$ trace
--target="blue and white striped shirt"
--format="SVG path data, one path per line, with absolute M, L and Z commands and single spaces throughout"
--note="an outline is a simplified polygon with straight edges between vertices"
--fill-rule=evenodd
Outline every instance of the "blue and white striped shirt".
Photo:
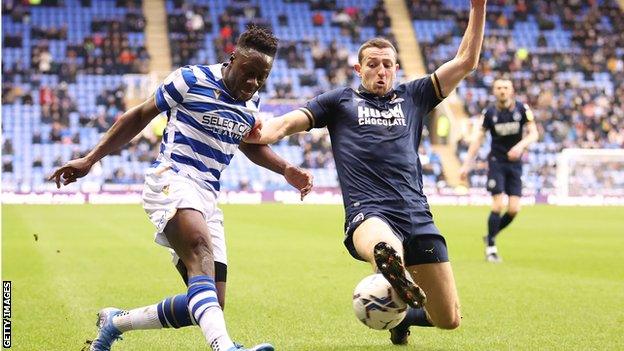
M 230 162 L 240 143 L 253 127 L 259 106 L 259 97 L 257 93 L 249 101 L 243 102 L 235 101 L 226 90 L 222 78 L 221 70 L 224 64 L 185 66 L 171 73 L 155 92 L 156 105 L 159 110 L 167 113 L 168 121 L 164 132 L 157 163 L 165 163 L 174 170 L 199 182 L 214 192 L 218 192 L 221 173 Z

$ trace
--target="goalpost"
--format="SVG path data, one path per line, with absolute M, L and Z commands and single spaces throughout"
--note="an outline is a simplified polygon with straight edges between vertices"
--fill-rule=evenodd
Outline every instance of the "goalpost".
M 575 149 L 564 149 L 557 157 L 557 196 L 560 203 L 581 203 L 590 202 L 594 199 L 603 202 L 606 197 L 614 200 L 613 204 L 618 203 L 624 203 L 624 149 Z

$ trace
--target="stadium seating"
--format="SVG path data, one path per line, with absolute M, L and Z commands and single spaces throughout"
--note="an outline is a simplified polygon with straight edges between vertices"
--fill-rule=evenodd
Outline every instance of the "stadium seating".
M 301 1 L 265 0 L 244 1 L 242 5 L 235 2 L 215 2 L 187 1 L 177 8 L 172 0 L 166 2 L 170 26 L 173 22 L 178 31 L 170 29 L 170 43 L 183 48 L 194 47 L 195 54 L 188 58 L 186 64 L 201 64 L 217 62 L 226 58 L 225 46 L 219 39 L 222 28 L 220 18 L 226 14 L 235 23 L 233 33 L 240 33 L 248 23 L 270 26 L 283 45 L 292 44 L 304 65 L 295 68 L 281 51 L 263 91 L 263 100 L 278 98 L 278 84 L 288 81 L 292 90 L 290 96 L 298 98 L 298 103 L 266 103 L 260 108 L 264 112 L 271 115 L 278 115 L 300 106 L 305 100 L 320 92 L 329 90 L 340 85 L 331 81 L 329 69 L 315 67 L 312 50 L 314 39 L 325 53 L 333 45 L 346 49 L 346 57 L 334 65 L 350 73 L 361 41 L 375 36 L 375 29 L 366 19 L 372 15 L 379 2 L 375 0 L 346 0 L 336 1 L 336 9 L 315 9 L 311 2 Z M 280 177 L 266 170 L 258 169 L 243 157 L 236 156 L 222 177 L 223 189 L 234 189 L 249 182 L 255 189 L 287 189 Z M 312 169 L 317 188 L 338 188 L 338 182 L 332 160 L 329 165 L 303 164 Z M 332 24 L 332 20 L 339 11 L 350 7 L 358 10 L 358 16 L 350 19 L 362 28 L 355 38 L 338 26 Z M 301 165 L 305 159 L 300 145 L 290 145 L 288 140 L 273 148 L 282 156 L 294 165 Z M 426 185 L 433 186 L 441 179 L 441 165 L 439 159 L 428 143 L 424 148 L 432 165 L 433 172 L 425 176 Z M 181 17 L 183 22 L 191 17 L 190 13 L 200 14 L 207 32 L 201 37 L 189 36 L 186 32 L 186 27 L 191 24 L 178 25 Z M 317 84 L 310 86 L 303 83 L 301 78 L 310 72 L 317 80 Z M 323 25 L 315 26 L 312 19 L 315 14 L 320 14 L 324 19 Z M 351 75 L 346 83 L 357 88 L 357 80 Z M 172 50 L 173 60 L 185 64 L 178 58 L 176 50 Z M 243 8 L 256 8 L 252 16 L 245 12 Z M 180 45 L 179 40 L 190 41 L 188 46 Z M 285 24 L 280 22 L 280 14 L 286 18 Z M 236 38 L 236 34 L 227 39 L 233 42 Z M 321 152 L 313 149 L 315 158 Z M 385 28 L 383 34 L 389 34 L 389 29 Z M 198 45 L 192 41 L 200 41 Z M 326 133 L 324 138 L 328 140 Z
M 61 162 L 67 161 L 73 156 L 83 153 L 95 145 L 100 136 L 97 129 L 89 124 L 80 124 L 81 115 L 89 118 L 97 113 L 96 97 L 106 89 L 114 89 L 125 83 L 122 75 L 105 72 L 101 74 L 87 74 L 84 57 L 68 57 L 69 48 L 83 46 L 88 38 L 103 34 L 110 28 L 102 25 L 99 31 L 94 31 L 92 27 L 94 22 L 111 21 L 124 22 L 126 16 L 131 14 L 140 16 L 140 8 L 115 7 L 115 1 L 93 1 L 89 7 L 82 7 L 78 0 L 68 0 L 60 7 L 32 6 L 19 10 L 29 14 L 29 19 L 11 17 L 11 11 L 3 11 L 2 21 L 3 35 L 19 34 L 21 38 L 21 47 L 13 48 L 3 48 L 3 92 L 6 88 L 17 89 L 32 98 L 32 103 L 23 99 L 8 103 L 3 97 L 2 114 L 3 139 L 11 141 L 14 151 L 12 155 L 4 155 L 3 160 L 12 161 L 13 172 L 3 172 L 3 189 L 8 190 L 42 190 L 45 176 L 50 174 L 54 166 L 53 161 L 60 157 Z M 52 57 L 52 62 L 56 65 L 75 62 L 79 67 L 73 81 L 66 82 L 67 93 L 76 107 L 75 111 L 67 113 L 68 124 L 63 126 L 68 135 L 78 135 L 79 142 L 64 141 L 56 144 L 50 140 L 51 124 L 42 120 L 42 107 L 39 96 L 41 87 L 57 88 L 62 82 L 60 75 L 52 72 L 39 72 L 33 61 L 33 49 L 38 46 L 46 46 Z M 133 51 L 138 52 L 144 44 L 144 34 L 140 32 L 132 32 L 130 28 L 124 27 L 122 37 L 128 40 L 129 46 Z M 31 37 L 36 28 L 50 32 L 64 26 L 68 27 L 64 39 L 45 39 Z M 6 72 L 14 67 L 19 73 L 10 75 L 8 81 Z M 33 136 L 40 133 L 41 142 L 33 143 Z M 41 166 L 33 168 L 33 162 L 40 158 L 42 162 Z M 105 179 L 114 170 L 108 170 L 105 166 L 105 174 L 100 178 Z M 150 164 L 145 162 L 146 167 Z
M 139 62 L 147 62 L 140 2 L 65 0 L 62 6 L 24 6 L 3 4 L 2 112 L 3 150 L 3 190 L 39 190 L 51 187 L 43 181 L 55 166 L 85 152 L 95 145 L 101 133 L 125 107 L 102 99 L 106 93 L 132 84 L 132 77 L 122 73 L 141 73 L 142 65 L 124 66 L 118 61 L 121 46 L 114 46 L 113 62 L 96 61 L 105 49 L 104 34 L 118 34 Z M 489 6 L 487 29 L 480 69 L 461 84 L 458 91 L 473 119 L 490 100 L 490 86 L 495 76 L 508 71 L 516 84 L 519 99 L 529 103 L 534 110 L 542 137 L 527 153 L 524 178 L 531 192 L 548 192 L 555 184 L 555 155 L 564 147 L 624 147 L 624 118 L 620 101 L 624 93 L 622 59 L 623 54 L 621 12 L 613 0 L 597 1 L 597 5 L 565 5 L 560 1 L 532 1 L 525 10 L 503 1 L 491 0 Z M 232 43 L 248 23 L 270 26 L 283 43 L 270 78 L 262 92 L 263 110 L 267 115 L 277 115 L 298 107 L 315 94 L 343 85 L 358 85 L 351 68 L 361 41 L 376 35 L 392 36 L 381 1 L 371 0 L 306 1 L 286 0 L 215 1 L 180 1 L 166 0 L 173 64 L 207 64 L 226 59 Z M 406 0 L 429 72 L 455 54 L 465 25 L 469 2 L 462 0 Z M 338 184 L 332 160 L 325 148 L 329 137 L 322 133 L 316 143 L 296 136 L 277 145 L 274 149 L 293 164 L 311 166 L 319 188 L 336 188 Z M 157 146 L 154 140 L 143 138 L 128 149 L 104 159 L 101 172 L 89 175 L 88 182 L 140 182 L 142 170 L 148 166 Z M 255 188 L 271 190 L 288 188 L 280 177 L 253 165 L 242 156 L 236 156 L 223 175 L 223 189 Z M 445 185 L 440 161 L 426 136 L 421 147 L 425 185 L 431 188 Z M 55 125 L 46 94 L 59 94 L 64 96 L 61 126 Z M 484 165 L 471 175 L 472 186 L 484 186 Z M 461 159 L 465 156 L 466 142 L 461 139 L 457 155 Z M 381 16 L 383 27 L 375 27 L 375 16 Z M 570 21 L 568 10 L 572 10 L 577 21 Z M 599 48 L 591 42 L 603 37 Z M 562 98 L 541 93 L 549 90 Z M 487 153 L 485 146 L 480 153 L 482 160 Z M 305 143 L 312 145 L 305 154 Z M 203 30 L 191 31 L 197 25 Z
M 461 83 L 458 92 L 466 104 L 466 109 L 476 120 L 482 110 L 491 100 L 491 84 L 496 77 L 508 74 L 514 83 L 518 98 L 533 107 L 542 139 L 531 147 L 526 157 L 523 179 L 530 193 L 550 193 L 555 185 L 555 171 L 556 153 L 565 147 L 581 147 L 620 148 L 624 146 L 624 118 L 622 110 L 616 107 L 624 92 L 622 88 L 622 67 L 617 69 L 608 65 L 610 59 L 622 66 L 622 38 L 621 12 L 615 2 L 604 0 L 592 7 L 589 3 L 569 4 L 563 2 L 535 1 L 527 2 L 527 9 L 517 8 L 509 2 L 495 1 L 488 3 L 488 18 L 481 62 L 478 71 Z M 412 10 L 413 25 L 424 51 L 427 67 L 430 71 L 455 55 L 465 26 L 469 2 L 460 0 L 427 1 L 425 6 L 420 2 L 407 0 L 407 4 Z M 486 142 L 479 154 L 481 162 L 470 178 L 471 186 L 484 187 L 486 179 L 484 160 L 489 148 Z M 585 44 L 589 34 L 588 27 L 595 30 L 607 45 L 598 48 Z M 461 140 L 458 155 L 463 161 L 467 144 Z M 568 10 L 574 21 L 566 21 Z M 589 66 L 582 65 L 584 61 L 595 61 Z M 598 102 L 600 115 L 593 112 Z M 595 26 L 595 19 L 599 20 L 600 25 Z M 560 94 L 561 99 L 552 98 Z

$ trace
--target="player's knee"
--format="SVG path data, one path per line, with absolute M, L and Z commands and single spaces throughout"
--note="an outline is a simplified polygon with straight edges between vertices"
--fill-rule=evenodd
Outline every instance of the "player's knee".
M 461 324 L 461 320 L 459 319 L 454 319 L 446 321 L 438 326 L 440 329 L 451 330 L 457 329 L 460 325 Z
M 491 208 L 492 212 L 498 213 L 502 213 L 501 212 L 503 208 L 503 204 L 493 203 Z
M 491 208 L 493 212 L 495 212 L 499 213 L 503 210 L 504 206 L 504 204 L 502 198 L 499 193 L 499 195 L 497 195 L 493 196 L 492 200 L 492 204 Z
M 441 329 L 451 330 L 456 329 L 460 326 L 461 322 L 461 318 L 459 314 L 459 312 L 457 312 L 445 317 L 441 320 L 436 323 L 436 327 L 440 328 Z
M 443 308 L 435 313 L 435 311 L 429 311 L 429 315 L 430 319 L 434 326 L 441 329 L 451 330 L 456 329 L 460 326 L 461 322 L 461 315 L 459 305 L 455 303 L 455 304 L 448 305 Z
M 506 212 L 508 216 L 514 217 L 519 213 L 520 209 L 520 208 L 519 204 L 509 204 L 509 205 Z

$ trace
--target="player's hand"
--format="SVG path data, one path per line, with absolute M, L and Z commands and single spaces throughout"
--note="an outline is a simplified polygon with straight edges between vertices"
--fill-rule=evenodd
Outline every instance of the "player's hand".
M 313 175 L 307 170 L 292 166 L 287 166 L 284 172 L 284 176 L 288 183 L 300 191 L 301 197 L 301 201 L 310 192 L 313 186 Z
M 47 179 L 51 181 L 55 181 L 57 188 L 60 188 L 62 182 L 62 185 L 67 185 L 74 182 L 79 178 L 84 177 L 90 170 L 93 164 L 83 157 L 69 161 L 63 166 L 58 169 Z
M 516 145 L 509 150 L 507 154 L 509 160 L 512 161 L 519 161 L 522 156 L 524 150 L 523 149 L 523 148 L 517 145 Z
M 460 172 L 460 180 L 465 181 L 468 179 L 468 175 L 470 171 L 469 167 L 466 165 L 462 165 L 459 172 Z

